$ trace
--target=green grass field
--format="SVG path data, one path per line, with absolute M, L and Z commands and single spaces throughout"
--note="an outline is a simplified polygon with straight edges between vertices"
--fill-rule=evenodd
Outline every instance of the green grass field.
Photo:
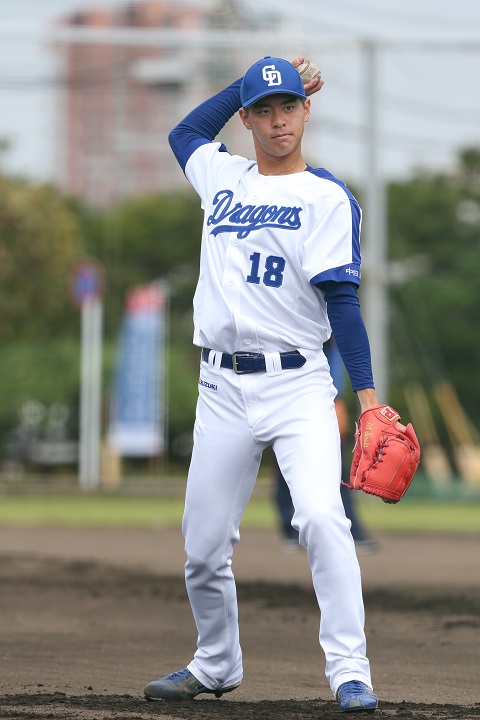
M 0 523 L 4 526 L 61 526 L 84 527 L 149 527 L 176 526 L 180 524 L 183 507 L 183 499 L 178 497 L 144 497 L 101 494 L 60 495 L 10 495 L 0 496 Z M 359 495 L 358 512 L 370 530 L 421 532 L 425 531 L 480 532 L 480 502 L 438 502 L 426 500 L 404 500 L 396 505 L 387 505 L 378 499 Z M 267 497 L 254 497 L 249 504 L 242 523 L 242 527 L 272 528 L 276 526 L 276 512 L 272 501 Z

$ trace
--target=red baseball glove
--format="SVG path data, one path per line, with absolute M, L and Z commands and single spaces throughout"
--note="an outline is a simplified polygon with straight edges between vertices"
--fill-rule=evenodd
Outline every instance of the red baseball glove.
M 387 404 L 367 410 L 361 414 L 356 425 L 355 441 L 349 487 L 362 490 L 366 493 L 379 496 L 385 503 L 397 503 L 405 495 L 420 462 L 420 447 L 414 429 L 410 423 L 404 432 L 395 426 L 401 416 Z

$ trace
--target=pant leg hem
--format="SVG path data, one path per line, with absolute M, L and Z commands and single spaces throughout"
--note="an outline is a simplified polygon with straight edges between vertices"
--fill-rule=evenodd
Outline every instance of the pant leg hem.
M 365 684 L 369 689 L 373 691 L 372 681 L 370 676 L 363 675 L 357 672 L 345 672 L 336 677 L 331 686 L 332 691 L 335 699 L 339 688 L 343 683 L 351 681 L 359 681 Z
M 224 682 L 220 686 L 218 683 L 214 683 L 211 678 L 202 672 L 195 660 L 194 660 L 186 667 L 204 686 L 210 690 L 219 690 L 225 687 L 230 687 L 239 684 L 243 678 L 243 673 L 241 673 L 237 676 Z

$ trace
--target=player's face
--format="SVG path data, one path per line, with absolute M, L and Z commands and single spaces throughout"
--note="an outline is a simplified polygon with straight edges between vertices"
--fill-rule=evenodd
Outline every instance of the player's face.
M 261 154 L 277 158 L 289 155 L 300 147 L 305 125 L 309 118 L 310 112 L 310 101 L 284 94 L 275 94 L 262 99 L 246 110 L 240 109 L 240 116 L 246 128 L 252 131 L 257 155 Z

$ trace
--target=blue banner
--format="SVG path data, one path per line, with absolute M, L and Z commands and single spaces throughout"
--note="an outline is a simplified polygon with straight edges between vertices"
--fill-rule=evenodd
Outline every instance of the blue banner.
M 120 456 L 143 457 L 160 455 L 165 451 L 166 435 L 165 365 L 166 349 L 167 289 L 161 283 L 154 283 L 135 288 L 128 294 L 123 318 L 110 412 L 108 439 L 110 444 Z

